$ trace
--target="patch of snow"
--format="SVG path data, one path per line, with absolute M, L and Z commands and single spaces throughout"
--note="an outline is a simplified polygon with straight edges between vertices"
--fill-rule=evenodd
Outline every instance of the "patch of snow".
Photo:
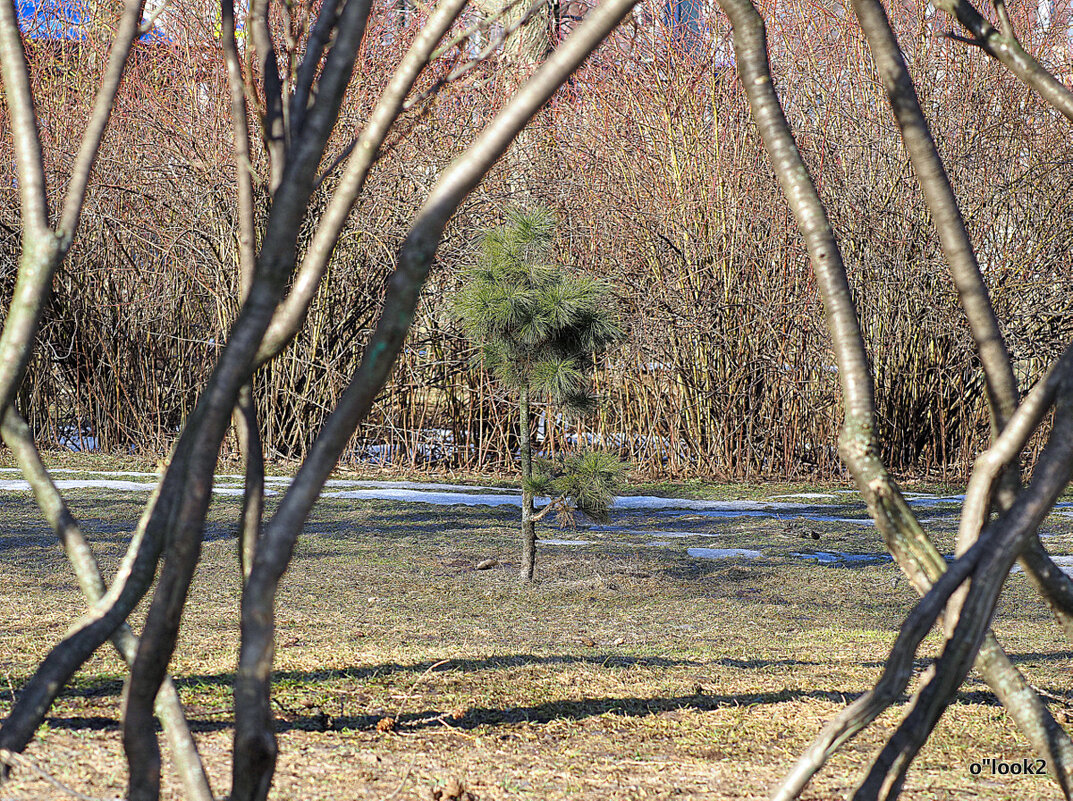
M 330 479 L 325 482 L 325 487 L 347 488 L 398 489 L 426 490 L 436 492 L 446 491 L 469 492 L 517 492 L 508 488 L 473 485 L 449 484 L 425 482 L 346 479 Z M 293 477 L 285 476 L 265 476 L 266 482 L 288 484 L 293 481 Z M 242 475 L 221 475 L 216 478 L 243 479 Z
M 148 492 L 155 488 L 156 483 L 145 483 L 107 479 L 76 480 L 72 479 L 59 479 L 54 481 L 57 489 L 101 489 L 125 491 Z M 30 485 L 26 480 L 18 479 L 0 480 L 0 491 L 30 491 Z
M 794 518 L 821 522 L 831 522 L 848 523 L 866 526 L 874 526 L 874 522 L 871 518 L 847 517 L 841 517 L 821 515 L 799 515 Z
M 49 469 L 50 474 L 69 473 L 103 476 L 120 476 L 157 478 L 158 474 L 154 473 L 123 471 L 89 471 L 64 468 Z M 16 473 L 21 475 L 21 469 L 17 468 L 0 468 L 0 472 L 9 472 Z
M 563 546 L 580 546 L 592 544 L 590 541 L 578 540 L 554 539 L 539 539 L 538 543 L 542 545 Z
M 773 499 L 797 498 L 804 499 L 835 499 L 836 495 L 829 493 L 817 493 L 801 492 L 803 493 L 798 493 L 775 496 L 772 496 Z
M 965 498 L 964 494 L 959 495 L 945 496 L 928 496 L 924 495 L 913 498 L 905 498 L 910 506 L 921 506 L 928 507 L 940 504 L 945 504 L 962 503 Z
M 852 523 L 864 526 L 873 526 L 875 522 L 868 518 L 855 518 L 803 513 L 791 514 L 784 514 L 783 510 L 775 511 L 745 509 L 731 510 L 698 510 L 693 513 L 698 516 L 726 519 L 743 517 L 768 518 L 787 521 L 794 520 L 808 520 L 816 522 L 833 522 Z M 801 509 L 813 509 L 813 506 L 802 506 Z
M 687 549 L 687 554 L 692 557 L 706 559 L 719 559 L 734 558 L 757 559 L 761 557 L 761 553 L 756 550 L 737 548 L 718 549 L 697 547 Z
M 325 482 L 325 486 L 382 489 L 399 489 L 426 490 L 435 492 L 446 491 L 468 492 L 472 493 L 481 492 L 515 493 L 518 491 L 510 488 L 469 485 L 428 483 L 421 482 L 397 481 L 360 480 L 332 479 Z

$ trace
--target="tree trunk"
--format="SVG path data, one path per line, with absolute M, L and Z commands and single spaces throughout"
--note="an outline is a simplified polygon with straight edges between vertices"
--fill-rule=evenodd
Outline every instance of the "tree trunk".
M 519 579 L 522 584 L 528 584 L 533 580 L 536 555 L 536 543 L 533 495 L 530 489 L 530 482 L 532 478 L 532 454 L 529 417 L 530 413 L 528 393 L 528 389 L 522 389 L 519 402 L 520 418 L 520 427 L 519 436 L 520 440 L 523 493 L 522 508 L 522 523 L 523 545 Z

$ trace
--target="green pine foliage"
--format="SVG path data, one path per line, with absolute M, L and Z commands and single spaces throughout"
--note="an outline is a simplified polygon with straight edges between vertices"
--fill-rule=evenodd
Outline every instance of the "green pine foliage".
M 546 209 L 512 210 L 507 213 L 507 222 L 481 237 L 477 263 L 464 274 L 464 286 L 454 299 L 453 312 L 468 338 L 479 348 L 479 357 L 501 385 L 517 394 L 523 419 L 528 417 L 530 400 L 545 399 L 569 414 L 583 414 L 593 410 L 596 402 L 589 390 L 596 359 L 623 336 L 609 286 L 604 282 L 568 271 L 551 262 L 556 219 Z M 523 447 L 523 489 L 528 496 L 551 496 L 562 521 L 578 510 L 595 519 L 605 519 L 626 465 L 610 454 L 589 451 L 532 468 L 528 447 Z
M 598 522 L 607 522 L 609 509 L 617 491 L 622 487 L 623 474 L 628 466 L 613 454 L 600 451 L 585 451 L 577 454 L 571 454 L 553 461 L 541 459 L 529 485 L 534 494 L 570 499 L 572 507 L 568 512 L 575 510 Z M 573 524 L 573 518 L 569 515 L 559 515 L 560 523 Z
M 573 274 L 549 262 L 555 227 L 554 217 L 544 209 L 526 211 L 510 210 L 507 223 L 486 233 L 481 240 L 477 264 L 465 273 L 465 285 L 455 298 L 454 312 L 467 336 L 480 348 L 480 357 L 502 385 L 514 391 L 528 390 L 529 396 L 546 398 L 568 412 L 585 413 L 595 405 L 588 391 L 595 360 L 623 335 L 607 284 L 586 276 Z

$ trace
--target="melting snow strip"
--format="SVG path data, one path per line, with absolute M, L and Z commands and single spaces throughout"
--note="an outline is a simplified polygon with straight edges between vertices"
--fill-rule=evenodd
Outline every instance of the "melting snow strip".
M 81 470 L 66 468 L 55 468 L 48 471 L 51 473 L 79 474 L 105 476 L 120 476 L 137 477 L 158 478 L 159 474 L 155 473 L 124 471 L 95 471 Z M 15 473 L 21 475 L 22 473 L 21 468 L 0 468 L 0 472 Z
M 926 496 L 910 497 L 906 496 L 907 503 L 913 506 L 921 506 L 925 507 L 934 506 L 940 504 L 946 504 L 963 503 L 965 497 L 963 493 L 959 495 L 943 496 Z
M 480 494 L 441 492 L 430 492 L 406 489 L 356 489 L 350 490 L 323 492 L 320 497 L 327 498 L 369 500 L 390 500 L 425 503 L 435 505 L 465 505 L 474 506 L 479 505 L 496 506 L 507 505 L 520 507 L 522 503 L 522 495 L 498 494 Z M 535 498 L 536 503 L 547 503 L 549 498 Z
M 382 489 L 398 489 L 421 490 L 436 492 L 451 491 L 469 493 L 517 493 L 517 489 L 509 488 L 493 487 L 470 485 L 446 484 L 400 481 L 358 480 L 332 479 L 325 482 L 325 486 Z

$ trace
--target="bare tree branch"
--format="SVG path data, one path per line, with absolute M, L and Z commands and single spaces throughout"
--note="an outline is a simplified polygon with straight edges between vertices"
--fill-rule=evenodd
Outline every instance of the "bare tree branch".
M 290 110 L 289 117 L 292 136 L 300 134 L 304 125 L 305 115 L 310 102 L 310 95 L 316 74 L 322 58 L 324 50 L 338 21 L 339 9 L 343 0 L 326 0 L 321 7 L 308 40 L 305 51 L 294 82 L 294 89 L 290 102 Z
M 437 93 L 446 85 L 460 79 L 492 56 L 507 39 L 525 25 L 548 4 L 548 0 L 537 0 L 519 17 L 509 24 L 496 29 L 490 37 L 488 44 L 476 55 L 453 69 L 419 94 L 404 104 L 404 109 L 408 110 L 418 106 Z M 512 0 L 482 23 L 486 25 L 510 14 L 520 0 Z
M 17 752 L 24 748 L 57 694 L 74 673 L 128 616 L 150 586 L 165 540 L 170 548 L 128 687 L 125 721 L 125 744 L 134 750 L 141 778 L 153 777 L 152 754 L 157 753 L 151 713 L 152 701 L 165 674 L 178 628 L 179 614 L 200 549 L 200 538 L 211 492 L 212 477 L 221 442 L 241 387 L 251 375 L 252 361 L 294 265 L 297 236 L 307 209 L 315 170 L 349 79 L 337 75 L 322 82 L 318 100 L 287 164 L 287 177 L 274 196 L 253 286 L 229 336 L 228 343 L 174 447 L 162 480 L 146 507 L 115 580 L 100 603 L 63 638 L 43 660 L 0 729 L 0 746 Z M 355 0 L 346 7 L 325 70 L 342 70 L 349 77 L 370 9 L 367 0 Z M 152 793 L 152 781 L 137 792 Z
M 959 208 L 924 115 L 898 43 L 879 0 L 854 0 L 853 6 L 884 83 L 894 115 L 933 220 L 980 356 L 987 384 L 993 436 L 998 436 L 1018 405 L 1018 391 L 1010 359 Z M 1073 772 L 1073 741 L 1058 727 L 1049 711 L 1008 659 L 990 633 L 979 668 L 1045 762 L 1050 773 L 1065 789 Z M 1025 562 L 1026 568 L 1063 625 L 1073 631 L 1073 604 L 1063 610 L 1062 599 L 1073 599 L 1073 582 L 1055 566 L 1036 538 Z M 992 473 L 981 505 L 974 506 L 969 495 L 963 510 L 957 550 L 962 553 L 974 542 L 986 521 L 992 505 L 992 490 L 1001 475 Z M 1018 488 L 1018 451 L 1003 464 L 1002 478 L 1009 487 L 998 508 L 1009 509 Z M 955 617 L 948 612 L 946 619 L 951 626 Z M 1034 429 L 1039 419 L 1027 423 Z
M 301 327 L 328 265 L 340 234 L 379 150 L 398 115 L 403 102 L 421 71 L 427 64 L 432 51 L 469 0 L 441 0 L 401 61 L 365 125 L 345 170 L 320 221 L 312 240 L 304 255 L 290 292 L 276 313 L 264 339 L 256 361 L 260 365 L 277 355 Z
M 360 420 L 365 416 L 388 375 L 409 328 L 421 289 L 448 219 L 544 103 L 630 10 L 636 0 L 611 0 L 600 5 L 572 35 L 538 69 L 465 151 L 440 177 L 417 216 L 399 254 L 398 268 L 390 280 L 382 313 L 358 369 L 332 415 L 328 418 L 303 464 L 268 525 L 243 594 L 242 611 L 242 644 L 235 686 L 236 736 L 232 800 L 264 799 L 276 752 L 269 699 L 274 630 L 274 602 L 277 585 L 291 558 L 298 535 L 324 483 Z
M 909 710 L 874 762 L 854 797 L 855 801 L 894 797 L 899 792 L 909 766 L 967 674 L 993 615 L 994 607 L 1012 565 L 1073 476 L 1073 362 L 1066 362 L 1056 379 L 1058 399 L 1054 428 L 1039 461 L 1032 481 L 1009 510 L 988 527 L 977 542 L 950 568 L 952 573 L 972 553 L 982 550 L 973 568 L 968 594 L 957 616 L 957 622 L 930 674 L 911 701 Z M 1010 431 L 1010 438 L 1001 437 L 993 447 L 1001 451 L 1015 448 L 1022 431 Z M 1063 776 L 1062 788 L 1067 798 L 1070 793 L 1069 776 Z
M 898 43 L 890 27 L 886 13 L 878 0 L 853 0 L 853 9 L 866 36 L 917 179 L 929 209 L 979 353 L 987 384 L 989 405 L 992 410 L 992 433 L 996 437 L 1018 405 L 1018 391 L 1010 358 L 955 196 L 945 169 L 937 151 Z
M 1003 35 L 1009 39 L 1016 39 L 1015 31 L 1009 15 L 1005 0 L 993 0 L 993 5 L 999 18 L 1000 28 Z
M 943 574 L 944 563 L 924 534 L 876 455 L 874 408 L 871 396 L 871 378 L 842 263 L 823 208 L 797 151 L 770 81 L 763 22 L 748 0 L 726 0 L 721 4 L 732 20 L 737 65 L 760 133 L 808 247 L 832 333 L 846 405 L 846 421 L 840 448 L 892 553 L 920 591 L 927 591 L 932 582 L 937 582 L 925 597 L 937 616 L 943 605 L 933 599 L 952 593 L 959 580 Z M 889 684 L 892 676 L 908 681 L 910 658 L 903 656 L 875 693 L 855 704 L 830 725 L 775 792 L 775 799 L 795 798 L 813 774 L 839 745 L 860 730 L 897 696 L 901 679 Z M 1013 671 L 1007 660 L 996 658 L 991 668 L 995 676 L 1009 678 Z M 1001 651 L 995 647 L 988 652 L 993 658 Z M 957 571 L 963 575 L 968 569 L 962 565 Z
M 254 280 L 256 239 L 255 216 L 248 119 L 242 72 L 235 36 L 234 0 L 221 0 L 221 41 L 229 88 L 236 168 L 237 210 L 241 302 L 245 301 Z M 240 546 L 240 566 L 243 576 L 247 576 L 262 525 L 265 491 L 263 450 L 254 397 L 253 378 L 240 391 L 234 415 L 234 424 L 244 468 L 244 491 L 239 530 Z
M 270 192 L 275 192 L 282 181 L 285 168 L 289 132 L 285 130 L 283 87 L 278 64 L 278 59 L 267 16 L 269 0 L 251 0 L 247 18 L 249 35 L 255 51 L 265 97 L 265 107 L 262 119 L 263 142 L 268 156 L 270 175 L 269 182 Z
M 1005 36 L 991 25 L 968 0 L 934 0 L 937 7 L 957 17 L 962 26 L 971 33 L 974 41 L 991 56 L 1008 67 L 1017 77 L 1034 90 L 1047 102 L 1073 122 L 1073 94 L 1031 55 L 1021 45 L 1011 32 Z

